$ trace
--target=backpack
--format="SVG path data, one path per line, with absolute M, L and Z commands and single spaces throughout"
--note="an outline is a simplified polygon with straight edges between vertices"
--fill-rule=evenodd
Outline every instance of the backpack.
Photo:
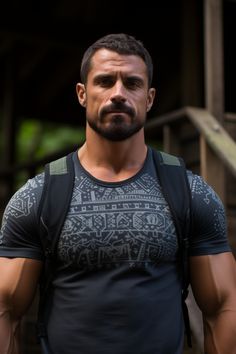
M 42 195 L 38 210 L 39 227 L 41 240 L 44 250 L 45 257 L 44 268 L 40 284 L 40 295 L 38 311 L 37 328 L 37 334 L 44 354 L 51 354 L 48 344 L 45 322 L 46 324 L 46 313 L 45 306 L 55 272 L 55 252 L 60 233 L 69 208 L 72 196 L 75 176 L 73 157 L 74 151 L 69 154 L 45 165 L 45 178 Z M 181 157 L 174 156 L 151 148 L 155 166 L 163 194 L 170 208 L 176 230 L 180 254 L 180 264 L 182 276 L 182 306 L 185 325 L 185 330 L 188 346 L 192 348 L 191 337 L 191 332 L 187 306 L 185 301 L 188 295 L 189 278 L 188 265 L 188 255 L 189 239 L 191 232 L 192 217 L 191 208 L 191 193 L 186 171 L 185 163 Z

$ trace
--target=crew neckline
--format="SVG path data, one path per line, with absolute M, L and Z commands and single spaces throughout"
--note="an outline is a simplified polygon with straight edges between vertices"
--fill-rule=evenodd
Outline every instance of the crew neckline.
M 137 179 L 138 176 L 141 175 L 146 168 L 148 161 L 149 160 L 151 155 L 151 151 L 149 146 L 147 146 L 147 151 L 144 163 L 140 170 L 132 176 L 126 179 L 119 181 L 111 181 L 113 182 L 105 181 L 101 180 L 95 177 L 83 167 L 78 156 L 78 150 L 75 151 L 73 158 L 75 166 L 75 169 L 78 169 L 82 171 L 83 173 L 97 184 L 100 185 L 113 187 L 111 186 L 118 186 L 130 183 L 133 180 Z

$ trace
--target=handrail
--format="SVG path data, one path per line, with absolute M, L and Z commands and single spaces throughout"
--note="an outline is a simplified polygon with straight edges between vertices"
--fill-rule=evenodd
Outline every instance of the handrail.
M 236 113 L 226 112 L 224 115 L 224 120 L 227 122 L 232 123 L 236 123 Z
M 149 132 L 153 132 L 154 129 L 160 127 L 174 122 L 187 116 L 186 107 L 173 111 L 170 112 L 155 118 L 153 118 L 149 121 L 148 119 L 145 126 L 145 131 L 149 133 Z
M 159 117 L 155 118 L 150 121 L 146 123 L 145 130 L 146 132 L 150 132 L 154 129 L 174 122 L 180 119 L 189 119 L 198 131 L 199 133 L 203 135 L 209 145 L 212 149 L 233 174 L 236 178 L 236 142 L 232 139 L 228 133 L 221 125 L 206 109 L 191 107 L 185 107 L 181 109 Z

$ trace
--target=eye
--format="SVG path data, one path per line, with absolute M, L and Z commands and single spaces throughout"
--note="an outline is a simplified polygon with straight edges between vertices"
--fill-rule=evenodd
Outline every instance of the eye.
M 125 80 L 125 86 L 129 89 L 133 90 L 143 87 L 143 81 L 141 79 L 132 77 L 130 77 Z
M 111 87 L 114 83 L 114 78 L 113 80 L 112 76 L 100 76 L 96 78 L 94 83 L 96 84 L 94 85 L 98 85 L 102 87 Z

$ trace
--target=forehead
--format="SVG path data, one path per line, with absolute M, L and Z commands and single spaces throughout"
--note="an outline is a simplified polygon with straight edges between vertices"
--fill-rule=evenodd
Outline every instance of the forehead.
M 120 72 L 129 74 L 133 74 L 143 76 L 141 77 L 147 76 L 147 68 L 145 63 L 142 58 L 136 55 L 128 55 L 120 54 L 110 50 L 104 49 L 100 49 L 95 52 L 92 58 L 91 63 L 91 67 L 88 75 L 96 75 L 100 73 L 111 73 Z

